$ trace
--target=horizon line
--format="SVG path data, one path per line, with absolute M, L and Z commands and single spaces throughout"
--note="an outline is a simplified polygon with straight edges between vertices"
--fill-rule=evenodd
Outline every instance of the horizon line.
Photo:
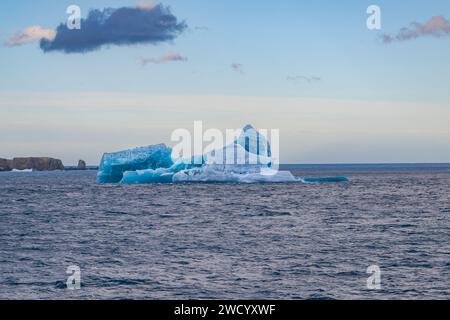
M 292 163 L 278 164 L 281 166 L 346 166 L 371 165 L 375 166 L 386 165 L 398 165 L 396 166 L 403 165 L 446 165 L 450 166 L 450 162 L 359 162 L 351 163 L 353 162 L 343 163 L 338 162 L 334 163 Z M 88 164 L 87 167 L 98 167 L 98 165 L 94 164 Z M 64 167 L 78 167 L 74 164 L 72 165 L 67 165 Z

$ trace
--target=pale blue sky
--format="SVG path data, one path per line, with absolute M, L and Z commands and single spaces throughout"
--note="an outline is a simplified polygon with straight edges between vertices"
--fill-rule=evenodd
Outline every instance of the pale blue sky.
M 450 89 L 450 37 L 421 37 L 415 40 L 383 44 L 380 39 L 383 33 L 394 34 L 414 21 L 425 23 L 434 16 L 450 17 L 450 2 L 444 0 L 422 1 L 335 1 L 173 0 L 163 1 L 177 18 L 187 22 L 189 29 L 171 43 L 106 48 L 85 54 L 42 53 L 37 42 L 15 47 L 2 45 L 18 31 L 33 25 L 53 29 L 67 18 L 66 7 L 71 4 L 80 5 L 83 17 L 93 8 L 132 6 L 138 1 L 103 1 L 3 0 L 0 5 L 0 100 L 0 112 L 5 115 L 0 121 L 0 134 L 9 139 L 0 141 L 0 157 L 37 154 L 57 156 L 69 164 L 81 158 L 96 163 L 102 152 L 144 144 L 157 143 L 156 138 L 169 142 L 170 132 L 180 126 L 190 126 L 193 120 L 205 120 L 207 125 L 240 127 L 250 122 L 268 127 L 272 126 L 258 112 L 275 113 L 285 99 L 296 99 L 299 107 L 292 106 L 285 116 L 286 123 L 278 116 L 273 126 L 282 128 L 281 136 L 285 152 L 284 162 L 448 162 L 450 158 L 450 132 L 441 118 L 449 115 Z M 381 123 L 367 123 L 366 129 L 351 121 L 355 111 L 330 110 L 327 106 L 341 107 L 343 101 L 360 102 L 360 115 L 373 114 Z M 369 31 L 366 27 L 366 8 L 371 4 L 380 5 L 382 12 L 382 31 Z M 314 127 L 308 126 L 308 142 L 302 145 L 300 125 L 306 120 L 300 111 L 305 109 L 320 110 L 323 122 L 318 119 Z M 141 66 L 139 58 L 157 58 L 169 52 L 178 52 L 189 61 Z M 162 108 L 150 102 L 161 96 L 181 99 L 186 102 L 183 106 Z M 248 109 L 229 112 L 228 101 L 240 97 L 248 103 L 241 106 Z M 113 108 L 99 107 L 96 103 L 107 104 L 112 93 L 124 104 Z M 127 108 L 126 97 L 131 94 L 140 97 L 139 108 Z M 257 100 L 265 96 L 273 104 L 265 103 L 258 111 L 246 97 Z M 321 81 L 288 81 L 287 76 L 319 77 Z M 204 107 L 186 104 L 190 97 L 204 97 Z M 124 126 L 134 128 L 133 134 L 119 136 L 121 119 Z M 77 103 L 77 95 L 95 94 L 95 100 Z M 243 73 L 232 71 L 231 63 L 243 64 Z M 381 124 L 398 118 L 398 129 L 393 122 L 388 130 Z M 317 102 L 305 107 L 303 99 L 312 99 Z M 59 96 L 45 105 L 43 97 L 50 97 Z M 414 106 L 414 114 L 409 114 L 407 104 Z M 102 131 L 95 128 L 94 122 L 101 123 Z M 49 106 L 56 101 L 62 105 Z

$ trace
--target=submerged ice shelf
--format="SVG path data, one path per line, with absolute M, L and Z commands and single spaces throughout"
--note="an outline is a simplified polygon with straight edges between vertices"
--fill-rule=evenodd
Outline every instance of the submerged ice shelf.
M 320 182 L 341 182 L 348 181 L 346 177 L 324 178 L 298 178 L 288 171 L 279 171 L 274 169 L 274 160 L 272 156 L 271 147 L 265 137 L 248 124 L 242 131 L 241 135 L 231 144 L 219 149 L 188 159 L 177 158 L 173 156 L 172 149 L 163 144 L 149 146 L 112 153 L 105 153 L 101 160 L 97 179 L 100 184 L 110 183 L 133 184 L 202 182 L 203 183 L 295 183 Z M 228 155 L 233 156 L 233 161 L 226 161 Z

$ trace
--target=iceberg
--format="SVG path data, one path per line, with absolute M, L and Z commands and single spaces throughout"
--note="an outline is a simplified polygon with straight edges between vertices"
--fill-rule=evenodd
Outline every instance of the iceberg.
M 118 183 L 122 181 L 125 172 L 132 171 L 152 169 L 167 168 L 171 167 L 174 164 L 171 157 L 172 149 L 163 144 L 159 144 L 146 147 L 137 148 L 113 153 L 105 153 L 102 158 L 99 167 L 99 171 L 97 177 L 99 183 Z
M 173 183 L 186 182 L 205 182 L 228 183 L 277 183 L 298 182 L 299 180 L 288 171 L 262 170 L 259 172 L 246 172 L 241 169 L 233 170 L 235 168 L 227 168 L 216 166 L 205 165 L 204 167 L 193 169 L 180 171 L 173 176 Z
M 132 171 L 127 171 L 123 173 L 123 177 L 120 182 L 122 184 L 139 184 L 162 183 L 172 183 L 174 175 L 179 172 L 193 166 L 188 165 L 181 161 L 176 161 L 178 162 L 172 164 L 172 166 L 153 169 L 138 170 Z
M 278 160 L 273 157 L 271 147 L 265 137 L 250 125 L 246 125 L 237 139 L 232 143 L 221 148 L 206 153 L 202 155 L 195 155 L 188 159 L 176 158 L 172 153 L 172 149 L 163 144 L 133 149 L 112 153 L 105 153 L 101 160 L 97 179 L 99 183 L 141 184 L 162 183 L 240 183 L 244 184 L 259 183 L 293 183 L 316 182 L 337 182 L 348 181 L 345 177 L 329 178 L 298 178 L 288 171 L 278 171 L 275 167 Z

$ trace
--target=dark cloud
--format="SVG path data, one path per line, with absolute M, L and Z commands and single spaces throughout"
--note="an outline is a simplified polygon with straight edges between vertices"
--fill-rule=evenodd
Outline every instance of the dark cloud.
M 409 27 L 405 27 L 401 29 L 398 33 L 394 35 L 384 34 L 382 37 L 382 41 L 387 44 L 396 41 L 406 41 L 415 39 L 426 36 L 442 37 L 450 35 L 450 23 L 445 17 L 441 16 L 435 16 L 430 19 L 424 24 L 416 22 L 411 23 Z
M 62 51 L 66 53 L 84 53 L 97 50 L 106 45 L 115 45 L 156 44 L 173 40 L 188 27 L 184 21 L 179 22 L 177 18 L 172 14 L 170 8 L 159 4 L 154 6 L 144 7 L 140 6 L 136 7 L 124 7 L 116 9 L 110 8 L 104 9 L 103 11 L 95 10 L 90 11 L 87 18 L 81 20 L 81 30 L 69 30 L 65 24 L 60 24 L 56 31 L 55 39 L 41 39 L 40 46 L 44 52 L 55 51 Z

